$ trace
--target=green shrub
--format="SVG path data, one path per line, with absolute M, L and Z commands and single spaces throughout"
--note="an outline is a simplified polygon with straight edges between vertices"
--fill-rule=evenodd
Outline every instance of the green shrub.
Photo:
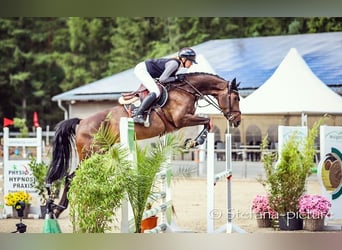
M 112 230 L 111 225 L 115 218 L 117 209 L 121 206 L 121 202 L 124 196 L 126 188 L 127 180 L 126 180 L 130 170 L 131 163 L 127 161 L 127 150 L 118 144 L 115 144 L 108 149 L 110 150 L 103 154 L 95 153 L 88 158 L 81 162 L 72 181 L 68 196 L 70 203 L 70 214 L 74 232 L 87 233 L 103 233 Z
M 265 137 L 262 143 L 262 160 L 265 173 L 265 178 L 259 178 L 259 182 L 265 187 L 268 194 L 269 194 L 270 206 L 280 214 L 285 214 L 288 212 L 298 212 L 298 205 L 299 199 L 304 193 L 307 178 L 312 174 L 312 168 L 314 164 L 315 149 L 314 145 L 315 139 L 318 134 L 319 127 L 322 123 L 324 119 L 322 118 L 314 124 L 312 128 L 309 130 L 308 135 L 304 140 L 299 140 L 295 132 L 293 133 L 284 144 L 279 156 L 275 153 L 267 152 L 266 147 L 268 143 L 267 137 Z

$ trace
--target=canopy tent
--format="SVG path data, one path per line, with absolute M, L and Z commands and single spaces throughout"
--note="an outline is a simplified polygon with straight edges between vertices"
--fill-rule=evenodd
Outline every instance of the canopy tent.
M 189 72 L 203 72 L 207 73 L 216 74 L 215 70 L 212 67 L 205 57 L 201 54 L 199 54 L 196 56 L 196 60 L 197 64 L 192 64 L 190 68 L 186 71 Z
M 342 114 L 342 97 L 333 91 L 315 75 L 295 48 L 291 48 L 290 50 L 271 77 L 262 85 L 258 89 L 241 101 L 240 106 L 242 114 L 298 114 L 308 113 L 325 114 Z

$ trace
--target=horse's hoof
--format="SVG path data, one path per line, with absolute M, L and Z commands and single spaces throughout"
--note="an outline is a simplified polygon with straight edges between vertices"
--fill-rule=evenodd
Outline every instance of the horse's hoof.
M 196 141 L 195 141 L 191 139 L 186 139 L 184 143 L 184 148 L 187 149 L 194 148 L 196 145 Z
M 53 213 L 56 219 L 57 218 L 58 219 L 60 215 L 64 210 L 65 209 L 62 210 L 57 208 L 53 210 Z

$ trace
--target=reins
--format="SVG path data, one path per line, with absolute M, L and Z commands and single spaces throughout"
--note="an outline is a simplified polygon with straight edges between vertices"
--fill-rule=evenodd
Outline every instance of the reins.
M 194 86 L 189 81 L 185 80 L 183 81 L 190 86 L 195 92 L 198 96 L 200 98 L 204 99 L 208 104 L 213 106 L 220 111 L 223 112 L 223 111 L 219 106 L 219 105 L 215 103 L 213 99 L 209 96 L 207 95 L 203 95 L 203 93 L 202 93 Z M 228 91 L 229 93 L 229 90 Z

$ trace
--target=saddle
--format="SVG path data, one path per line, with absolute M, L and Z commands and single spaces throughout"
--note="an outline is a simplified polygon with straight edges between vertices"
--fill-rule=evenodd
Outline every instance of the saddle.
M 146 87 L 145 88 L 143 84 L 141 84 L 137 90 L 127 93 L 122 93 L 121 97 L 119 99 L 119 103 L 123 105 L 127 104 L 131 104 L 139 100 L 143 100 L 148 94 L 149 92 Z
M 119 98 L 118 102 L 125 107 L 126 111 L 130 114 L 130 116 L 134 114 L 135 112 L 139 108 L 140 104 L 143 100 L 149 93 L 148 89 L 142 84 L 141 84 L 137 90 L 127 93 L 122 93 L 121 97 Z M 152 109 L 160 108 L 164 106 L 166 103 L 168 99 L 168 93 L 166 87 L 162 85 L 159 83 L 157 83 L 157 87 L 158 86 L 161 93 L 161 94 L 147 112 L 150 113 Z

